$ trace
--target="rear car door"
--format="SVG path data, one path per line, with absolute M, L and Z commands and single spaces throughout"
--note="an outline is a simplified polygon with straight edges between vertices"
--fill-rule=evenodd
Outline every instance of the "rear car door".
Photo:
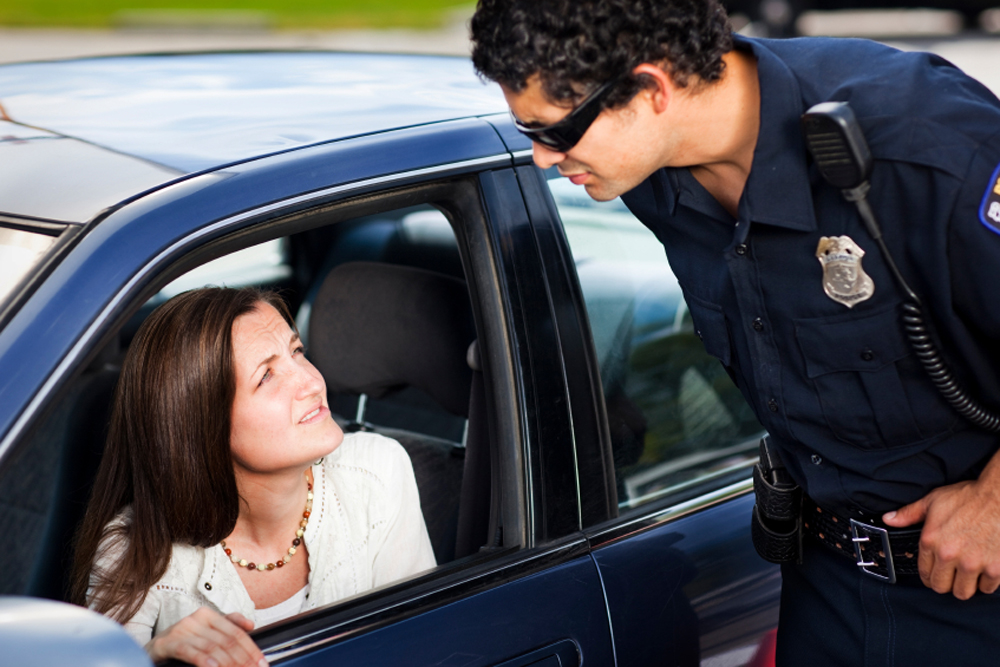
M 581 479 L 582 519 L 605 589 L 619 665 L 726 665 L 769 664 L 781 582 L 778 569 L 760 559 L 753 550 L 748 528 L 753 501 L 750 474 L 763 430 L 720 364 L 707 354 L 659 242 L 619 201 L 595 202 L 566 179 L 528 165 L 530 153 L 518 137 L 507 133 L 504 137 L 515 150 L 518 175 L 544 258 L 552 292 L 562 293 L 557 322 L 567 362 L 575 354 L 574 426 Z

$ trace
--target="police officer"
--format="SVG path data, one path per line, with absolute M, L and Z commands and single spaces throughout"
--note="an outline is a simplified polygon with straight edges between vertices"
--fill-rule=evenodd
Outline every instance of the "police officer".
M 480 0 L 473 22 L 473 62 L 482 76 L 500 83 L 519 129 L 534 140 L 534 160 L 542 169 L 554 166 L 596 200 L 621 199 L 662 242 L 707 350 L 722 361 L 770 435 L 772 446 L 803 491 L 802 550 L 784 571 L 777 658 L 782 665 L 860 664 L 873 665 L 994 664 L 1000 655 L 1000 480 L 997 436 L 970 424 L 944 401 L 913 354 L 900 322 L 905 295 L 854 206 L 820 176 L 803 139 L 799 117 L 816 103 L 849 101 L 875 159 L 868 199 L 881 224 L 888 253 L 924 304 L 937 343 L 963 386 L 986 403 L 1000 404 L 1000 103 L 993 94 L 939 57 L 896 50 L 863 40 L 806 39 L 756 40 L 734 35 L 717 0 Z

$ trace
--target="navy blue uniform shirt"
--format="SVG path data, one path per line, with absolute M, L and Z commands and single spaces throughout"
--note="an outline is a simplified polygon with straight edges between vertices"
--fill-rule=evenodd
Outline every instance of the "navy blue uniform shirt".
M 848 101 L 858 118 L 875 160 L 869 197 L 897 265 L 928 311 L 946 358 L 965 387 L 982 402 L 1000 411 L 1000 204 L 1000 103 L 992 93 L 939 57 L 924 53 L 904 53 L 870 41 L 835 39 L 752 40 L 736 36 L 736 48 L 750 51 L 757 59 L 761 99 L 760 131 L 749 176 L 734 219 L 685 168 L 660 169 L 622 199 L 664 245 L 707 351 L 722 361 L 781 451 L 791 472 L 818 504 L 844 513 L 881 513 L 915 501 L 936 487 L 976 477 L 997 448 L 999 438 L 970 426 L 941 399 L 909 347 L 899 319 L 903 296 L 853 206 L 821 178 L 808 156 L 800 128 L 800 114 L 821 101 Z M 823 287 L 824 269 L 815 253 L 821 237 L 849 236 L 864 252 L 862 267 L 875 284 L 872 297 L 849 308 L 827 296 Z

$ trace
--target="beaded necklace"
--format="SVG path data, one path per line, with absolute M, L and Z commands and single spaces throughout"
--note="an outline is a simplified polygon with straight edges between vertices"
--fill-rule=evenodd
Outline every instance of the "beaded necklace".
M 291 546 L 282 558 L 273 563 L 261 564 L 255 564 L 232 554 L 232 550 L 227 548 L 224 540 L 220 543 L 226 554 L 234 564 L 251 570 L 262 571 L 270 571 L 284 566 L 295 554 L 302 541 L 303 537 L 311 512 L 313 497 L 313 484 L 307 480 L 307 499 L 304 511 Z

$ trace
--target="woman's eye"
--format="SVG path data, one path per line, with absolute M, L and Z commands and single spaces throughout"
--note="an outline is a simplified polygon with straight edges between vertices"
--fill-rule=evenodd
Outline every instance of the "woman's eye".
M 261 379 L 261 380 L 258 385 L 259 386 L 263 385 L 270 378 L 272 373 L 270 369 L 268 369 L 264 374 Z
M 301 345 L 293 349 L 293 355 L 305 354 L 305 347 Z

